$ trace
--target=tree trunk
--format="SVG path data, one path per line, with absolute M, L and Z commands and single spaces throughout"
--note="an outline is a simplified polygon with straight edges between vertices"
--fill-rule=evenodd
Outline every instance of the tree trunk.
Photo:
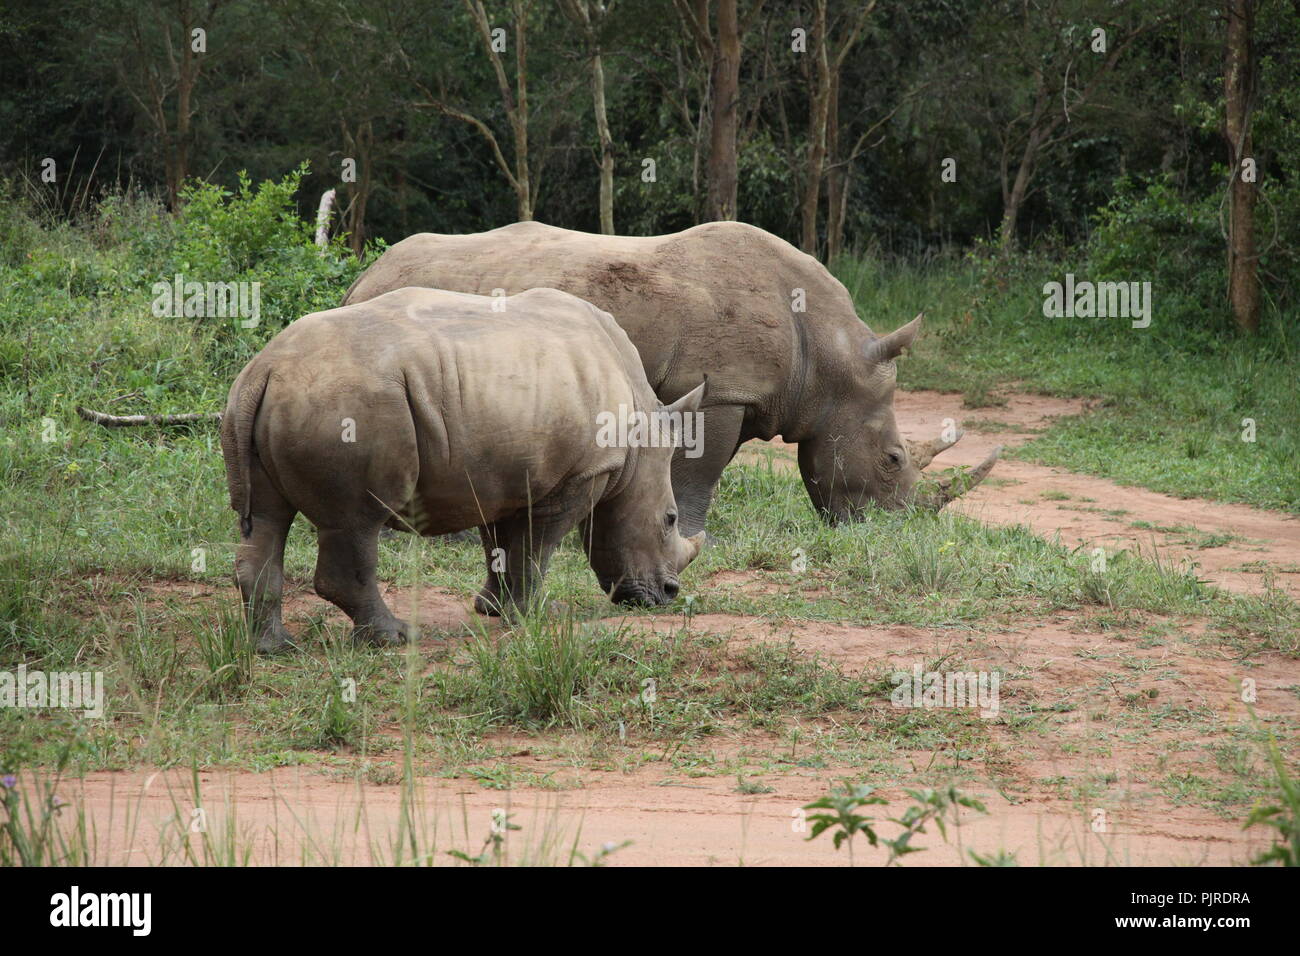
M 741 50 L 740 31 L 737 13 L 737 0 L 718 0 L 717 31 L 712 69 L 712 108 L 709 158 L 708 163 L 708 204 L 707 215 L 710 220 L 732 220 L 736 219 L 737 187 L 737 161 L 736 144 L 739 109 L 739 74 Z
M 359 259 L 363 256 L 367 232 L 365 224 L 368 202 L 373 182 L 371 163 L 373 139 L 373 125 L 369 119 L 359 124 L 354 135 L 344 122 L 344 145 L 356 159 L 358 178 L 349 190 L 351 199 L 347 209 L 345 227 L 349 235 L 349 246 L 355 256 Z
M 592 70 L 593 97 L 595 117 L 600 148 L 600 173 L 599 196 L 600 229 L 603 234 L 615 235 L 613 192 L 614 153 L 611 133 L 606 110 L 604 73 L 601 54 L 597 51 L 593 57 Z
M 1026 195 L 1039 145 L 1039 134 L 1037 129 L 1031 130 L 1022 155 L 1011 190 L 1005 199 L 1003 216 L 1000 227 L 1000 248 L 1004 254 L 1010 252 L 1014 242 L 1018 217 Z
M 1255 70 L 1253 43 L 1255 0 L 1225 0 L 1225 14 L 1227 25 L 1224 73 L 1226 109 L 1225 135 L 1232 178 L 1230 185 L 1227 252 L 1228 296 L 1234 320 L 1240 330 L 1257 333 L 1259 325 L 1259 295 L 1254 228 L 1254 209 L 1256 202 L 1256 183 L 1243 178 L 1243 160 L 1254 158 L 1250 126 Z
M 814 14 L 812 35 L 814 45 L 815 80 L 810 105 L 809 137 L 802 210 L 801 250 L 816 257 L 818 246 L 818 208 L 826 149 L 826 129 L 831 77 L 827 41 L 826 18 L 826 0 L 816 0 Z
M 1003 154 L 1003 167 L 1004 211 L 999 231 L 1000 249 L 1004 255 L 1010 252 L 1014 244 L 1018 217 L 1026 195 L 1041 144 L 1053 127 L 1042 122 L 1048 107 L 1049 94 L 1044 73 L 1037 70 L 1035 100 L 1026 139 L 1010 191 L 1006 192 L 1006 145 Z
M 529 168 L 526 39 L 526 23 L 527 7 L 523 0 L 515 0 L 513 6 L 515 30 L 516 74 L 516 86 L 517 94 L 511 119 L 514 136 L 516 168 L 516 177 L 518 184 L 518 213 L 520 221 L 529 221 L 533 220 L 534 208 Z
M 513 0 L 511 7 L 513 20 L 516 75 L 513 89 L 500 55 L 493 47 L 491 23 L 481 0 L 462 0 L 475 24 L 496 77 L 503 106 L 511 130 L 514 150 L 513 170 L 507 163 L 499 148 L 496 140 L 483 122 L 462 111 L 453 109 L 440 100 L 431 98 L 431 103 L 441 110 L 474 125 L 492 145 L 497 162 L 509 178 L 517 199 L 517 214 L 520 221 L 533 220 L 534 200 L 529 166 L 526 32 L 527 28 L 528 0 Z
M 838 115 L 839 77 L 837 72 L 832 78 L 829 100 L 827 127 L 827 154 L 829 165 L 827 172 L 827 263 L 832 262 L 840 255 L 842 247 L 847 181 L 847 166 L 842 164 L 839 146 L 839 119 Z
M 191 27 L 186 9 L 186 16 L 182 23 L 181 40 L 182 46 L 180 67 L 177 82 L 176 142 L 174 156 L 174 172 L 171 187 L 172 209 L 176 208 L 177 193 L 188 176 L 189 142 L 191 133 L 192 97 L 197 78 L 197 66 L 191 44 Z
M 334 202 L 337 194 L 335 189 L 329 189 L 322 195 L 318 208 L 316 222 L 315 242 L 317 246 L 323 249 L 329 245 L 329 223 Z
M 582 31 L 591 63 L 593 110 L 600 150 L 599 211 L 601 233 L 609 235 L 615 234 L 613 207 L 613 179 L 614 161 L 612 137 L 608 120 L 605 92 L 605 79 L 600 41 L 606 8 L 600 0 L 565 0 L 562 6 L 566 15 Z

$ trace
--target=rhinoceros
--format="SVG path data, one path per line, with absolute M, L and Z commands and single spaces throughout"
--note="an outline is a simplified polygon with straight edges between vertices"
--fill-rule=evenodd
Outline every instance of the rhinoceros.
M 352 284 L 343 302 L 363 302 L 403 286 L 422 286 L 482 294 L 510 294 L 541 285 L 566 290 L 611 313 L 637 347 L 647 378 L 661 400 L 672 402 L 708 375 L 709 394 L 702 414 L 703 454 L 674 458 L 672 480 L 684 534 L 700 531 L 723 470 L 745 440 L 780 437 L 798 445 L 798 463 L 804 483 L 817 511 L 831 522 L 858 518 L 869 502 L 892 509 L 914 502 L 937 509 L 984 478 L 998 458 L 997 450 L 967 475 L 948 475 L 920 488 L 921 469 L 960 437 L 959 431 L 928 442 L 909 443 L 900 438 L 893 410 L 897 356 L 912 343 L 921 328 L 921 315 L 895 331 L 878 337 L 859 319 L 848 291 L 818 261 L 759 228 L 739 222 L 711 222 L 671 235 L 647 238 L 585 234 L 533 222 L 521 222 L 482 233 L 466 235 L 416 234 L 393 245 Z
M 699 552 L 704 536 L 682 537 L 669 471 L 678 429 L 660 430 L 658 443 L 642 427 L 630 442 L 599 441 L 612 416 L 658 415 L 671 424 L 697 412 L 706 389 L 703 382 L 666 408 L 655 399 L 629 338 L 608 314 L 565 292 L 542 288 L 499 299 L 428 289 L 401 289 L 359 304 L 307 315 L 285 328 L 243 369 L 231 389 L 220 432 L 232 508 L 239 514 L 241 542 L 236 556 L 236 576 L 259 651 L 280 650 L 290 642 L 281 620 L 282 562 L 286 533 L 298 512 L 318 529 L 315 591 L 351 617 L 357 640 L 393 644 L 413 637 L 410 625 L 395 618 L 379 593 L 376 576 L 378 532 L 385 526 L 432 536 L 478 527 L 489 572 L 474 605 L 481 613 L 515 612 L 528 604 L 557 544 L 576 525 L 599 583 L 617 602 L 651 604 L 670 602 L 679 590 L 678 574 Z

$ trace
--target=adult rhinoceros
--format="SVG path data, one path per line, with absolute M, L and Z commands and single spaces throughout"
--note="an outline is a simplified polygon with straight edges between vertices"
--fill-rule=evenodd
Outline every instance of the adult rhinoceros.
M 614 601 L 661 604 L 676 596 L 679 572 L 698 554 L 704 535 L 682 538 L 669 475 L 674 441 L 623 443 L 600 441 L 603 416 L 660 415 L 670 425 L 696 410 L 705 390 L 702 384 L 665 409 L 648 386 L 634 347 L 610 316 L 565 292 L 538 288 L 504 300 L 412 287 L 359 304 L 308 315 L 282 330 L 237 377 L 222 421 L 221 438 L 232 507 L 240 516 L 241 540 L 235 572 L 261 652 L 276 651 L 290 642 L 281 622 L 282 560 L 286 534 L 299 511 L 317 527 L 319 551 L 314 581 L 316 591 L 353 618 L 356 637 L 383 644 L 409 638 L 410 626 L 394 617 L 376 588 L 377 537 L 384 525 L 432 535 L 479 527 L 488 567 L 487 582 L 474 601 L 479 612 L 493 613 L 526 604 L 562 536 L 579 523 L 591 566 Z
M 899 435 L 894 416 L 895 358 L 912 343 L 921 326 L 920 316 L 890 334 L 877 336 L 857 317 L 849 292 L 815 259 L 761 229 L 738 222 L 710 222 L 676 234 L 646 238 L 585 234 L 530 221 L 471 235 L 416 234 L 394 245 L 354 282 L 343 302 L 359 303 L 405 286 L 421 286 L 488 295 L 513 294 L 536 286 L 563 289 L 611 313 L 638 349 L 647 379 L 663 402 L 678 399 L 707 376 L 702 456 L 675 458 L 672 479 L 684 533 L 699 532 L 723 469 L 744 441 L 777 437 L 798 445 L 798 462 L 807 491 L 820 514 L 833 521 L 855 518 L 869 501 L 893 509 L 912 501 L 939 508 L 959 492 L 954 475 L 940 479 L 931 491 L 917 489 L 921 469 L 953 441 L 906 443 Z M 968 489 L 987 475 L 997 458 L 996 451 L 959 483 Z

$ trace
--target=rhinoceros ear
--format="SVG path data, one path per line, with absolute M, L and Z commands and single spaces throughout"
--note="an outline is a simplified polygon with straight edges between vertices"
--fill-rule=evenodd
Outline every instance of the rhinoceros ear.
M 698 411 L 706 390 L 707 380 L 707 375 L 705 380 L 698 386 L 671 404 L 664 407 L 664 411 L 671 413 L 676 412 L 693 413 Z
M 867 345 L 865 351 L 868 361 L 874 363 L 887 362 L 896 359 L 905 348 L 910 348 L 921 329 L 924 314 L 923 311 L 907 324 L 886 335 L 880 336 Z

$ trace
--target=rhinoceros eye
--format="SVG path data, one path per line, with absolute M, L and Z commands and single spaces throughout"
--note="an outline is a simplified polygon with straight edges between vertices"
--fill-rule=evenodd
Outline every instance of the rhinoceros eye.
M 665 516 L 665 525 L 670 528 L 674 527 L 677 521 L 677 513 L 669 511 Z

